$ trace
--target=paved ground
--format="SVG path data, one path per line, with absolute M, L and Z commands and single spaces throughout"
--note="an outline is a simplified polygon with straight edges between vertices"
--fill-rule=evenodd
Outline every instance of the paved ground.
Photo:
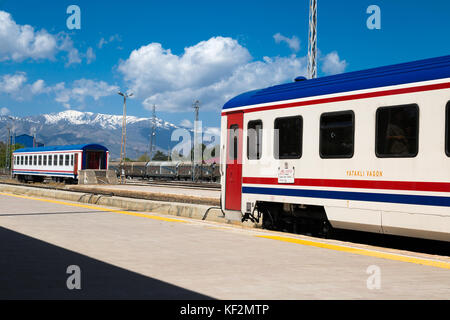
M 415 299 L 450 299 L 450 259 L 446 257 L 431 257 L 426 255 L 402 253 L 364 246 L 355 250 L 338 241 L 326 241 L 272 232 L 226 226 L 219 224 L 159 215 L 141 214 L 54 200 L 45 201 L 0 194 L 0 298 L 138 298 L 161 299 Z M 67 280 L 72 274 L 65 273 L 70 265 L 79 266 L 81 290 L 67 289 Z
M 125 190 L 135 192 L 142 192 L 161 193 L 178 195 L 191 196 L 197 196 L 211 198 L 220 198 L 220 189 L 210 189 L 212 190 L 200 189 L 184 188 L 165 186 L 156 186 L 150 185 L 146 186 L 138 185 L 84 185 L 78 186 L 76 187 L 87 187 L 96 189 L 113 190 Z

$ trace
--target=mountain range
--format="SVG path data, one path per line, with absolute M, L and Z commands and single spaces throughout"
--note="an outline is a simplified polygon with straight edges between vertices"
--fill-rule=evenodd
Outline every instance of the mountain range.
M 122 126 L 122 115 L 112 115 L 72 110 L 68 110 L 57 113 L 23 117 L 0 116 L 0 141 L 7 141 L 7 127 L 13 128 L 16 136 L 23 134 L 36 135 L 36 141 L 43 143 L 47 146 L 92 143 L 102 144 L 110 150 L 111 158 L 115 159 L 120 157 Z M 130 158 L 135 159 L 149 151 L 150 145 L 150 136 L 153 124 L 153 118 L 140 118 L 132 116 L 127 116 L 127 133 L 126 156 Z M 155 152 L 159 150 L 165 153 L 179 142 L 170 142 L 172 133 L 175 129 L 182 128 L 159 118 L 155 118 L 155 138 L 153 142 Z

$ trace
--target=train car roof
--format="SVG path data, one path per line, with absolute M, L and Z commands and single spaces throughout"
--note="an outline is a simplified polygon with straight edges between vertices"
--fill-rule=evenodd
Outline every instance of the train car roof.
M 16 150 L 15 153 L 21 153 L 42 152 L 63 151 L 71 151 L 78 150 L 82 151 L 91 150 L 98 150 L 107 151 L 109 150 L 105 147 L 101 145 L 97 144 L 79 144 L 77 145 L 72 145 L 54 146 L 50 146 L 31 148 L 24 148 Z
M 450 77 L 450 55 L 440 57 L 399 64 L 346 73 L 306 80 L 301 80 L 302 77 L 297 78 L 301 81 L 278 85 L 262 89 L 250 91 L 237 96 L 228 101 L 223 107 L 224 111 L 234 108 L 278 101 L 303 98 L 323 95 L 397 85 L 423 81 L 436 80 Z

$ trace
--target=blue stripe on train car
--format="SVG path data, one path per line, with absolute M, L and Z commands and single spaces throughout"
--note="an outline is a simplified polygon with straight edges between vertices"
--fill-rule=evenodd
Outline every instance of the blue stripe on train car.
M 298 197 L 315 198 L 326 199 L 347 200 L 377 202 L 396 203 L 401 204 L 420 205 L 435 206 L 450 207 L 450 197 L 436 196 L 411 195 L 399 194 L 370 193 L 360 192 L 331 191 L 321 190 L 289 189 L 281 188 L 242 187 L 242 192 L 248 194 L 276 195 L 281 196 Z

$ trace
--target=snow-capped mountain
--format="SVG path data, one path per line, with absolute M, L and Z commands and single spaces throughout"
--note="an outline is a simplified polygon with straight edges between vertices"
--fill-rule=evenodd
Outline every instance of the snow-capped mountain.
M 47 146 L 54 145 L 79 144 L 84 143 L 98 143 L 106 146 L 110 151 L 112 158 L 118 158 L 120 155 L 120 149 L 122 129 L 122 115 L 111 115 L 88 112 L 83 112 L 72 110 L 63 111 L 63 112 L 24 117 L 14 117 L 0 116 L 0 140 L 5 142 L 7 135 L 7 127 L 14 127 L 16 136 L 23 134 L 36 134 L 37 141 L 42 142 Z M 132 116 L 127 116 L 127 157 L 136 158 L 149 151 L 149 138 L 153 124 L 151 118 L 140 118 Z M 156 117 L 156 132 L 154 144 L 154 150 L 160 150 L 165 152 L 174 145 L 170 141 L 172 132 L 179 127 L 175 125 Z
M 98 125 L 106 129 L 116 129 L 122 126 L 123 116 L 121 115 L 114 115 L 100 114 L 89 112 L 82 112 L 74 110 L 69 110 L 61 112 L 52 114 L 45 114 L 41 116 L 45 118 L 46 124 L 55 124 L 61 121 L 66 121 L 72 124 L 79 125 Z M 133 116 L 127 116 L 127 126 L 141 122 L 147 123 L 153 119 L 150 118 L 140 118 Z M 169 128 L 171 127 L 176 128 L 175 125 L 158 118 L 156 118 L 156 126 L 162 128 Z

